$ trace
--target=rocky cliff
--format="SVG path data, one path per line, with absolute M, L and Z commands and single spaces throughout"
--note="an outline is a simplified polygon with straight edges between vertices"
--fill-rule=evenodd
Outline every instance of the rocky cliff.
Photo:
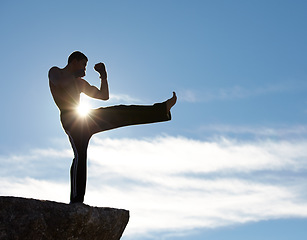
M 42 201 L 38 200 L 12 197 L 0 197 L 0 240 L 8 240 L 12 239 L 17 240 L 67 240 L 119 240 L 129 220 L 129 211 L 121 209 L 91 207 L 83 204 L 67 204 L 48 201 Z

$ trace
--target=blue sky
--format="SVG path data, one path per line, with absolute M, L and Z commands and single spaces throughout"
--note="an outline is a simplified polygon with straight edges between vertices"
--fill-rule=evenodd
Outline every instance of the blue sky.
M 95 63 L 102 61 L 107 67 L 111 97 L 107 102 L 93 101 L 83 96 L 82 100 L 87 101 L 94 107 L 122 104 L 150 104 L 168 99 L 173 91 L 177 91 L 178 103 L 172 110 L 172 122 L 122 128 L 98 134 L 90 141 L 88 181 L 85 204 L 130 209 L 131 218 L 124 235 L 123 239 L 289 239 L 302 239 L 306 236 L 307 212 L 307 152 L 306 148 L 307 140 L 307 60 L 307 1 L 193 1 L 51 1 L 31 1 L 0 1 L 1 56 L 0 63 L 2 76 L 1 99 L 0 177 L 1 181 L 0 194 L 69 202 L 69 169 L 73 155 L 67 138 L 60 125 L 59 114 L 49 91 L 47 73 L 52 66 L 65 67 L 69 54 L 78 49 L 89 57 L 86 80 L 94 85 L 99 86 L 98 74 L 92 69 Z

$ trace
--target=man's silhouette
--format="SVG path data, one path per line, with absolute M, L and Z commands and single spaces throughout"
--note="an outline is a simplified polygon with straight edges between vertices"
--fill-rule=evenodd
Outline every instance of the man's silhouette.
M 76 51 L 71 54 L 68 59 L 68 64 L 62 69 L 53 66 L 49 71 L 49 85 L 54 100 L 60 111 L 60 119 L 63 127 L 69 139 L 74 152 L 74 157 L 70 171 L 71 188 L 70 201 L 72 203 L 83 202 L 85 193 L 87 168 L 87 150 L 89 141 L 93 134 L 104 131 L 120 127 L 132 125 L 167 121 L 171 119 L 170 109 L 176 102 L 177 98 L 175 92 L 173 92 L 173 97 L 164 102 L 148 106 L 128 105 L 130 106 L 122 105 L 92 109 L 87 116 L 82 117 L 76 112 L 80 101 L 80 93 L 82 92 L 90 97 L 103 100 L 109 100 L 109 93 L 106 69 L 103 63 L 96 64 L 94 68 L 100 75 L 101 81 L 100 89 L 91 85 L 82 78 L 85 74 L 88 59 L 83 53 Z

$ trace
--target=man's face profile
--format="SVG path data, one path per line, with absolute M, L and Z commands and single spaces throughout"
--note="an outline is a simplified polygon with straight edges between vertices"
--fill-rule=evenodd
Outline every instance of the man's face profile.
M 87 60 L 85 59 L 81 59 L 83 60 L 74 60 L 73 62 L 75 71 L 74 72 L 75 77 L 83 77 L 87 74 L 85 74 L 87 64 Z

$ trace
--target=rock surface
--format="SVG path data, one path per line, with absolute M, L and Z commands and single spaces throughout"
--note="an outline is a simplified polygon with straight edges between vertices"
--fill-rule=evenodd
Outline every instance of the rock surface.
M 49 240 L 53 239 L 62 240 L 119 240 L 129 220 L 129 211 L 121 209 L 105 208 L 92 207 L 82 204 L 67 204 L 48 201 L 42 201 L 38 200 L 12 197 L 0 197 L 0 240 L 8 240 L 12 239 L 17 240 Z

